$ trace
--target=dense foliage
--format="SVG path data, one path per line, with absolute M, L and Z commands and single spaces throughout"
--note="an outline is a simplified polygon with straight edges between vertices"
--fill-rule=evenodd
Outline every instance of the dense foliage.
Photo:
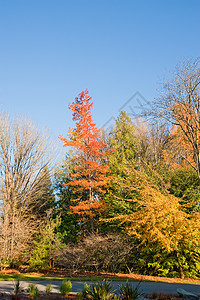
M 13 167 L 6 158 L 2 169 L 3 175 L 1 185 L 2 203 L 0 229 L 0 257 L 1 269 L 17 262 L 29 265 L 33 270 L 55 266 L 69 268 L 73 272 L 77 269 L 95 268 L 97 272 L 103 270 L 113 272 L 135 272 L 144 274 L 177 277 L 200 277 L 200 179 L 199 149 L 200 145 L 199 109 L 200 105 L 199 84 L 190 91 L 199 75 L 199 70 L 193 70 L 198 65 L 196 61 L 189 73 L 189 66 L 185 67 L 186 73 L 181 73 L 184 83 L 175 77 L 174 83 L 163 87 L 171 104 L 169 108 L 163 98 L 159 98 L 154 114 L 158 118 L 156 124 L 149 121 L 144 123 L 142 119 L 137 123 L 129 117 L 125 111 L 121 111 L 110 133 L 99 130 L 93 120 L 92 115 L 93 102 L 87 90 L 82 92 L 69 107 L 72 111 L 75 128 L 69 128 L 67 138 L 59 137 L 67 148 L 66 156 L 54 172 L 53 181 L 49 165 L 44 163 L 44 149 L 35 147 L 35 153 L 30 146 L 31 142 L 19 143 L 26 153 L 29 148 L 35 158 L 35 165 L 40 167 L 36 175 L 37 168 L 29 176 L 26 168 L 30 160 L 24 162 L 24 169 L 20 167 L 20 160 L 7 135 L 8 150 L 2 140 L 0 147 L 2 160 L 4 153 L 12 152 L 12 157 L 16 157 L 11 164 L 19 164 Z M 18 184 L 23 174 L 28 183 L 25 187 Z M 20 135 L 15 135 L 16 150 L 23 154 L 17 143 Z M 170 91 L 176 84 L 177 79 L 179 84 L 175 90 L 175 99 Z M 177 101 L 178 93 L 185 90 L 185 83 L 188 89 Z M 19 177 L 12 173 L 12 168 L 18 170 Z M 38 161 L 38 151 L 41 151 L 42 161 Z M 31 186 L 29 183 L 29 177 L 33 177 Z M 24 208 L 26 214 L 22 214 Z

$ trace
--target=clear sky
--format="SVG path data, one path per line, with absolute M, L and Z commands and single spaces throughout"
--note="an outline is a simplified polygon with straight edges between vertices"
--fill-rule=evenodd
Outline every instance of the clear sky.
M 71 113 L 68 108 L 68 103 L 73 101 L 79 92 L 87 88 L 94 101 L 93 117 L 99 127 L 108 121 L 134 93 L 138 91 L 150 102 L 156 95 L 159 84 L 166 72 L 172 70 L 178 62 L 188 58 L 195 58 L 200 56 L 200 0 L 194 0 L 104 0 L 0 0 L 0 111 L 31 118 L 41 127 L 47 127 L 52 131 L 52 135 L 56 137 L 60 134 L 65 136 L 69 125 L 72 126 Z

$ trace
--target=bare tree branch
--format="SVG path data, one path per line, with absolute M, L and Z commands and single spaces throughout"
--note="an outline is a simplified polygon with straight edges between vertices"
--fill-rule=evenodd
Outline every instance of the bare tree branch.
M 5 259 L 12 260 L 21 247 L 19 243 L 26 245 L 31 236 L 34 222 L 29 221 L 34 218 L 32 208 L 37 204 L 44 205 L 44 198 L 42 198 L 42 194 L 46 187 L 46 183 L 51 173 L 52 165 L 53 152 L 51 152 L 52 148 L 52 143 L 46 132 L 39 131 L 30 121 L 19 119 L 12 120 L 6 115 L 1 114 L 0 117 L 0 178 L 0 212 L 1 216 L 0 223 L 0 254 Z M 44 172 L 44 168 L 48 168 L 48 172 Z M 19 237 L 21 235 L 21 242 Z

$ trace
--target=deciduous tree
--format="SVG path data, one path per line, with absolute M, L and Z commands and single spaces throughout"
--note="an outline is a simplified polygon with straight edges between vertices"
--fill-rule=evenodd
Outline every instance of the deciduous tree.
M 89 216 L 91 223 L 91 230 L 94 231 L 93 217 L 103 208 L 103 201 L 101 194 L 105 192 L 105 187 L 109 179 L 106 175 L 109 171 L 107 160 L 108 151 L 106 148 L 106 144 L 100 139 L 100 132 L 92 118 L 91 111 L 93 107 L 92 99 L 89 95 L 87 90 L 80 93 L 73 103 L 68 106 L 73 111 L 73 120 L 77 123 L 74 129 L 69 128 L 68 138 L 58 137 L 64 142 L 64 146 L 71 146 L 74 150 L 74 162 L 76 162 L 70 177 L 70 182 L 66 184 L 75 192 L 77 196 L 74 200 L 74 204 L 71 208 L 73 212 L 82 216 Z
M 163 83 L 161 94 L 159 98 L 154 101 L 153 106 L 152 104 L 153 110 L 149 113 L 156 117 L 163 118 L 172 124 L 178 131 L 181 137 L 182 142 L 188 146 L 192 152 L 192 156 L 195 163 L 196 164 L 192 166 L 196 169 L 200 182 L 200 59 L 187 61 L 179 65 L 175 70 L 174 75 L 172 79 Z M 187 156 L 182 156 L 187 160 L 189 164 L 191 162 L 187 158 Z M 180 154 L 181 157 L 181 151 Z
M 191 267 L 196 268 L 196 274 L 200 274 L 200 269 L 198 264 L 199 260 L 200 217 L 199 213 L 195 211 L 189 214 L 183 211 L 178 199 L 172 195 L 162 193 L 159 188 L 152 183 L 144 172 L 137 170 L 129 165 L 127 165 L 127 169 L 126 171 L 128 175 L 124 181 L 123 178 L 116 178 L 116 182 L 123 190 L 127 190 L 133 196 L 126 200 L 134 203 L 136 208 L 132 213 L 127 213 L 125 212 L 109 220 L 110 221 L 120 221 L 123 226 L 124 224 L 128 234 L 140 242 L 140 245 L 147 249 L 158 247 L 157 248 L 174 257 L 174 265 L 178 266 L 179 274 L 183 277 L 188 268 L 188 263 L 190 260 Z
M 43 197 L 46 189 L 46 183 L 49 178 L 49 173 L 43 171 L 46 168 L 51 169 L 52 165 L 52 155 L 50 154 L 51 144 L 50 140 L 46 132 L 41 132 L 29 121 L 21 119 L 17 119 L 12 120 L 6 115 L 1 114 L 0 117 L 0 170 L 1 174 L 0 181 L 0 211 L 1 215 L 0 222 L 0 229 L 1 233 L 0 240 L 0 252 L 3 259 L 11 261 L 19 254 L 22 243 L 24 248 L 32 237 L 33 225 L 37 222 L 30 222 L 38 215 L 32 211 L 39 201 L 41 205 L 45 203 L 47 199 Z M 20 225 L 24 230 L 24 239 L 20 240 L 19 233 L 21 229 L 19 230 Z

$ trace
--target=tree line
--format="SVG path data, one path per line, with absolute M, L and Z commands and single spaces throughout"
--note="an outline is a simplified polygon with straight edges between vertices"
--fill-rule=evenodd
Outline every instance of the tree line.
M 12 120 L 7 116 L 1 114 L 0 147 L 1 190 L 0 249 L 1 267 L 25 265 L 30 268 L 37 269 L 56 266 L 68 268 L 72 270 L 94 266 L 110 272 L 120 271 L 174 277 L 200 277 L 200 205 L 199 187 L 200 183 L 200 143 L 199 139 L 200 125 L 200 95 L 199 91 L 200 79 L 199 59 L 185 62 L 176 68 L 171 80 L 163 83 L 160 95 L 152 105 L 153 109 L 144 112 L 140 119 L 131 119 L 125 110 L 121 112 L 110 132 L 105 132 L 103 128 L 97 128 L 92 117 L 93 102 L 87 90 L 80 93 L 73 103 L 69 105 L 75 123 L 74 128 L 70 128 L 66 137 L 58 136 L 66 147 L 66 156 L 60 164 L 53 168 L 52 142 L 47 134 L 36 129 L 31 122 L 16 119 Z

